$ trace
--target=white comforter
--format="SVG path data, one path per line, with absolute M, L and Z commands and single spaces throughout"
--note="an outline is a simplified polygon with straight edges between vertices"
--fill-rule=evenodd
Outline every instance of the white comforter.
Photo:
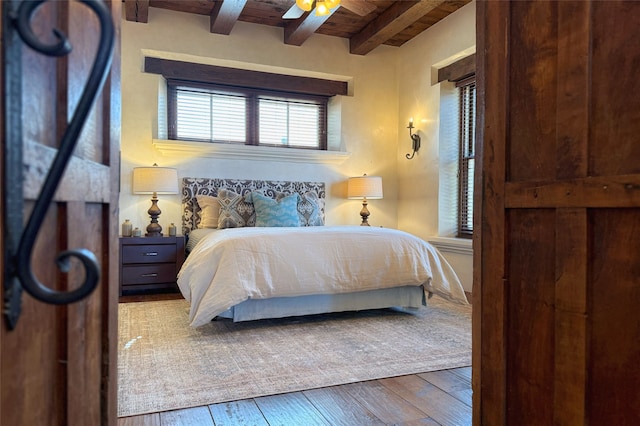
M 178 275 L 178 285 L 184 297 L 191 302 L 190 319 L 192 327 L 203 325 L 232 306 L 250 298 L 259 299 L 272 297 L 343 293 L 407 285 L 424 285 L 425 290 L 451 300 L 466 303 L 464 291 L 453 269 L 434 247 L 413 235 L 393 229 L 355 226 L 320 226 L 316 227 L 283 228 L 252 227 L 216 230 L 202 239 L 190 253 Z

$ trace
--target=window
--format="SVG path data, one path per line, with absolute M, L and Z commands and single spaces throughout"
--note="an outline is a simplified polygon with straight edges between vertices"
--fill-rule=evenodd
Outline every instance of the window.
M 459 144 L 458 167 L 458 219 L 457 236 L 463 238 L 471 238 L 473 234 L 473 194 L 475 159 L 475 130 L 476 92 L 475 75 L 473 77 L 457 82 L 459 102 Z
M 438 69 L 438 81 L 440 88 L 439 153 L 438 212 L 438 233 L 439 237 L 470 239 L 473 233 L 473 192 L 475 164 L 475 125 L 476 115 L 475 54 L 471 54 Z
M 328 97 L 324 96 L 212 84 L 170 79 L 167 83 L 168 95 L 169 139 L 219 143 L 231 143 L 326 150 L 327 109 Z

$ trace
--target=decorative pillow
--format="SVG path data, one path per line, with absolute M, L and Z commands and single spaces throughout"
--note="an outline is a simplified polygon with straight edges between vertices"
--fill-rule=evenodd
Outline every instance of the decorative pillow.
M 324 221 L 322 213 L 324 205 L 324 200 L 319 197 L 313 190 L 300 195 L 298 200 L 297 209 L 300 221 L 300 226 L 324 226 Z M 291 195 L 287 193 L 276 192 L 275 199 L 279 200 L 286 196 Z
M 259 192 L 253 192 L 252 195 L 253 204 L 255 208 L 256 216 L 256 227 L 296 227 L 300 226 L 300 221 L 297 209 L 299 194 L 295 193 L 290 195 L 285 196 L 277 200 L 270 198 Z
M 298 201 L 297 209 L 300 217 L 301 226 L 324 226 L 324 219 L 322 214 L 323 202 L 315 192 L 310 191 L 303 194 Z
M 255 226 L 256 219 L 256 215 L 253 203 L 245 201 L 245 197 L 230 190 L 220 188 L 217 193 L 220 206 L 220 212 L 218 222 L 218 228 L 222 229 L 229 228 L 243 227 L 248 226 L 248 227 Z
M 198 204 L 201 210 L 200 213 L 200 222 L 198 225 L 198 229 L 209 228 L 217 228 L 219 219 L 220 208 L 220 204 L 217 198 L 212 196 L 204 195 L 197 195 L 196 198 Z

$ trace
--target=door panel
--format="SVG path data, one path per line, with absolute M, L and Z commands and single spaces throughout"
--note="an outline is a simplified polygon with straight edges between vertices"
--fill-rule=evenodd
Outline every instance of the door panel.
M 640 419 L 640 375 L 637 364 L 640 357 L 640 345 L 637 340 L 640 333 L 639 309 L 640 305 L 640 261 L 638 255 L 640 251 L 640 209 L 599 209 L 592 212 L 591 219 L 593 234 L 593 262 L 590 267 L 589 299 L 591 303 L 590 315 L 589 368 L 589 389 L 587 404 L 592 424 L 628 424 L 629 419 Z
M 541 5 L 523 3 L 514 6 L 512 13 L 522 27 L 513 28 L 511 42 L 512 55 L 509 64 L 509 118 L 511 124 L 509 128 L 509 140 L 515 142 L 510 145 L 508 167 L 509 181 L 534 180 L 542 180 L 552 178 L 555 173 L 555 165 L 552 160 L 556 152 L 553 145 L 540 143 L 541 139 L 554 139 L 556 91 L 556 47 L 553 42 L 557 39 L 557 17 L 551 3 Z
M 591 85 L 592 101 L 591 136 L 589 147 L 590 172 L 594 175 L 607 175 L 640 173 L 640 161 L 632 161 L 640 157 L 640 145 L 637 131 L 640 118 L 640 82 L 637 77 L 639 61 L 635 50 L 640 44 L 640 33 L 636 30 L 640 24 L 640 2 L 630 1 L 624 2 L 616 1 L 611 4 L 607 2 L 593 2 L 592 21 L 593 40 L 592 45 L 592 80 L 598 83 Z
M 85 280 L 85 270 L 75 258 L 68 273 L 60 272 L 54 258 L 63 250 L 86 248 L 94 253 L 101 269 L 97 288 L 85 299 L 69 305 L 50 305 L 37 300 L 23 291 L 21 315 L 14 330 L 9 329 L 4 318 L 0 333 L 0 371 L 1 377 L 0 424 L 15 425 L 77 425 L 117 424 L 117 328 L 118 264 L 117 217 L 120 121 L 120 94 L 119 29 L 121 1 L 105 1 L 110 10 L 116 30 L 113 59 L 106 81 L 90 112 L 71 160 L 36 239 L 31 265 L 35 275 L 44 285 L 57 290 L 75 289 Z M 99 24 L 93 12 L 81 2 L 48 1 L 34 15 L 31 25 L 42 41 L 53 42 L 52 29 L 56 28 L 67 35 L 73 47 L 72 54 L 56 58 L 46 57 L 25 46 L 22 52 L 22 90 L 24 177 L 25 221 L 33 207 L 67 124 L 74 111 L 94 60 L 99 37 Z M 3 190 L 17 183 L 6 181 L 4 173 L 0 176 Z M 8 207 L 2 198 L 2 211 Z M 4 102 L 0 116 L 4 117 Z
M 70 117 L 75 110 L 94 59 L 99 40 L 99 33 L 95 30 L 99 25 L 96 15 L 88 8 L 78 2 L 69 2 L 70 11 L 68 24 L 70 37 L 78 36 L 84 41 L 68 56 L 68 71 L 70 75 L 76 76 L 68 87 L 69 108 L 66 114 Z M 92 142 L 102 137 L 103 109 L 109 106 L 104 104 L 101 93 L 95 105 L 88 117 L 78 142 L 78 146 L 76 150 L 76 156 L 97 162 L 102 162 L 102 156 L 101 145 L 97 145 Z
M 474 260 L 474 422 L 487 425 L 588 424 L 634 425 L 640 417 L 640 370 L 636 365 L 640 355 L 640 260 L 640 141 L 640 81 L 636 77 L 640 56 L 640 33 L 631 29 L 640 26 L 640 2 L 557 1 L 477 2 L 478 52 L 478 153 L 480 173 L 476 175 L 476 217 L 479 221 L 473 247 L 479 258 Z
M 552 419 L 547 411 L 538 409 L 537 404 L 553 404 L 553 383 L 546 378 L 553 369 L 553 334 L 548 331 L 554 323 L 554 248 L 555 214 L 553 209 L 542 209 L 534 210 L 514 209 L 509 212 L 507 242 L 511 256 L 508 267 L 509 285 L 507 295 L 508 303 L 506 315 L 508 327 L 507 351 L 510 355 L 507 362 L 507 403 L 509 424 L 518 424 L 522 412 L 530 413 L 531 424 L 552 424 Z M 535 258 L 537 262 L 523 262 L 522 258 Z M 539 394 L 544 395 L 545 401 L 535 397 Z
M 100 388 L 94 384 L 101 382 L 102 342 L 102 334 L 101 330 L 102 322 L 101 313 L 104 308 L 101 294 L 97 290 L 81 303 L 72 304 L 67 307 L 67 336 L 74 336 L 67 343 L 68 357 L 68 366 L 77 366 L 77 368 L 68 368 L 68 395 L 69 401 L 77 401 L 87 399 L 91 401 L 100 401 Z M 66 202 L 67 223 L 85 223 L 81 232 L 72 227 L 65 230 L 70 247 L 84 247 L 95 253 L 98 258 L 98 263 L 103 266 L 105 262 L 101 248 L 101 240 L 91 237 L 102 235 L 106 231 L 102 218 L 102 205 L 96 203 Z M 91 404 L 84 410 L 70 409 L 68 414 L 69 424 L 100 424 L 100 404 Z M 69 285 L 73 288 L 77 287 L 84 279 L 84 271 L 78 265 L 68 275 Z
M 65 393 L 56 390 L 64 388 L 64 381 L 66 365 L 57 361 L 66 359 L 66 333 L 59 333 L 64 326 L 62 307 L 42 304 L 27 296 L 23 296 L 22 313 L 16 329 L 8 332 L 3 324 L 1 337 L 2 347 L 2 424 L 37 424 L 50 416 L 54 419 L 62 418 L 66 402 Z M 52 280 L 59 272 L 53 260 L 52 253 L 59 247 L 49 245 L 52 241 L 57 244 L 59 208 L 51 206 L 34 249 L 33 260 L 41 265 L 36 272 L 36 276 L 51 284 L 52 288 L 60 289 L 60 282 Z M 38 374 L 32 374 L 37 368 Z
M 57 62 L 56 58 L 36 54 L 30 49 L 24 48 L 22 58 L 22 89 L 29 101 L 23 103 L 24 116 L 33 118 L 38 116 L 38 120 L 30 120 L 29 125 L 22 127 L 24 141 L 37 141 L 41 144 L 51 147 L 57 147 L 59 137 L 56 133 L 57 125 L 57 118 L 56 114 L 58 101 L 51 89 L 56 87 L 57 71 Z M 50 29 L 57 26 L 58 10 L 54 5 L 46 3 L 36 11 L 32 20 L 34 31 L 43 41 L 50 42 L 54 41 L 51 34 Z M 66 101 L 65 97 L 60 101 Z

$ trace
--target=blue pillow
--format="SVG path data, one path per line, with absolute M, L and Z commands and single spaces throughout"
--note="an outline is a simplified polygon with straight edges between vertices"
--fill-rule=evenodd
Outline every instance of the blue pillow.
M 300 221 L 297 209 L 299 194 L 295 193 L 284 197 L 277 200 L 270 198 L 259 192 L 254 191 L 252 194 L 252 200 L 254 205 L 256 216 L 256 222 L 255 226 L 260 227 L 300 227 Z

